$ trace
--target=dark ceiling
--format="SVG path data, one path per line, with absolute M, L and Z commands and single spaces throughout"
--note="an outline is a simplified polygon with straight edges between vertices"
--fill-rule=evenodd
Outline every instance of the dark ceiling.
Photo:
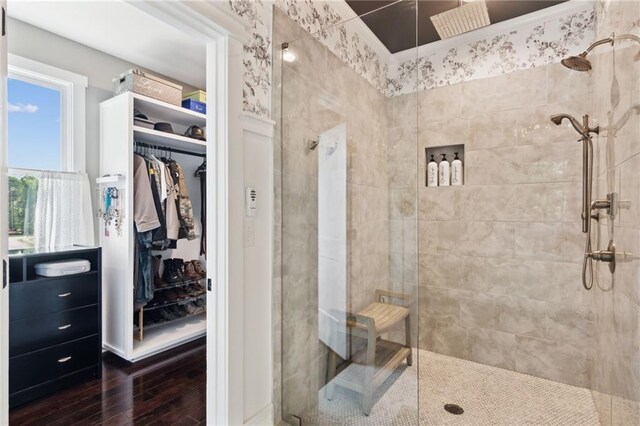
M 392 53 L 394 53 L 415 47 L 416 43 L 416 2 L 418 9 L 418 26 L 419 30 L 418 45 L 427 44 L 440 39 L 430 19 L 432 16 L 459 6 L 459 2 L 455 0 L 406 0 L 400 2 L 384 0 L 346 0 L 350 7 L 360 16 L 385 6 L 389 6 L 361 18 L 388 49 Z M 489 17 L 492 24 L 510 19 L 567 1 L 537 0 L 486 0 Z

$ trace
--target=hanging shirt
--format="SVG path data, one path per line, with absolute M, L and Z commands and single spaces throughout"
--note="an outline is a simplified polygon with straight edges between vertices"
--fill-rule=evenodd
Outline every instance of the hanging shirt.
M 159 193 L 161 202 L 163 202 L 167 199 L 168 193 L 167 183 L 165 178 L 166 168 L 164 164 L 158 158 L 153 155 L 148 156 L 154 163 L 154 169 L 158 172 L 159 176 L 160 189 Z
M 154 201 L 148 172 L 145 160 L 138 155 L 134 155 L 134 219 L 138 232 L 146 232 L 160 227 L 160 222 Z

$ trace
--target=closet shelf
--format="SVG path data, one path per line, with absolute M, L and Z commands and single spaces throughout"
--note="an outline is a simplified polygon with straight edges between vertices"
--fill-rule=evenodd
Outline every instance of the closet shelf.
M 201 153 L 206 153 L 207 143 L 205 142 L 183 136 L 146 128 L 133 125 L 134 139 L 153 145 L 160 145 L 178 149 L 186 150 Z
M 179 321 L 184 320 L 198 316 L 204 315 L 206 314 L 206 310 L 202 312 L 191 314 L 171 320 L 164 321 L 156 323 L 149 325 L 143 326 L 143 330 L 146 331 L 173 323 Z M 134 331 L 139 331 L 139 326 L 134 324 Z
M 116 174 L 118 175 L 105 176 L 97 178 L 96 179 L 96 184 L 100 185 L 104 185 L 120 183 L 124 183 L 125 181 L 125 176 L 121 174 Z
M 199 113 L 185 108 L 173 105 L 142 95 L 133 93 L 135 107 L 144 114 L 156 121 L 163 121 L 187 127 L 192 125 L 196 125 L 202 128 L 206 127 L 206 114 Z
M 189 297 L 183 299 L 179 299 L 174 302 L 161 304 L 156 306 L 148 307 L 144 307 L 142 308 L 143 312 L 146 312 L 158 309 L 175 305 L 179 305 L 186 304 L 190 302 L 195 301 L 206 296 L 206 292 L 197 296 Z M 134 312 L 139 312 L 139 310 Z
M 172 284 L 166 285 L 168 286 L 158 288 L 154 288 L 154 292 L 157 292 L 175 288 L 187 286 L 197 284 L 206 278 L 200 278 L 202 279 L 197 279 L 191 280 L 187 282 L 183 282 Z

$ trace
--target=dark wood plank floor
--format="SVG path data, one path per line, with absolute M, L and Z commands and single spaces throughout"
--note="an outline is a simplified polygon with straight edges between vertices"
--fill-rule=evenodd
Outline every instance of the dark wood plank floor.
M 50 426 L 83 425 L 110 425 L 114 426 L 137 425 L 204 425 L 206 412 L 206 352 L 204 338 L 131 365 L 110 353 L 105 353 L 103 361 L 103 379 L 89 381 L 53 395 L 14 409 L 10 414 L 10 425 L 45 425 Z

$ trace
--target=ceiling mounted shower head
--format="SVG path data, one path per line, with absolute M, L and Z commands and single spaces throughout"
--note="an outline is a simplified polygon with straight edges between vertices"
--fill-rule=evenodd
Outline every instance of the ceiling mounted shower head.
M 571 56 L 561 60 L 562 65 L 572 70 L 583 72 L 592 70 L 591 62 L 586 58 L 588 52 L 584 52 L 577 56 Z
M 490 21 L 487 6 L 484 0 L 475 1 L 464 4 L 462 0 L 459 0 L 459 6 L 455 8 L 430 17 L 431 20 L 437 32 L 441 39 L 445 39 L 480 28 L 490 25 Z

